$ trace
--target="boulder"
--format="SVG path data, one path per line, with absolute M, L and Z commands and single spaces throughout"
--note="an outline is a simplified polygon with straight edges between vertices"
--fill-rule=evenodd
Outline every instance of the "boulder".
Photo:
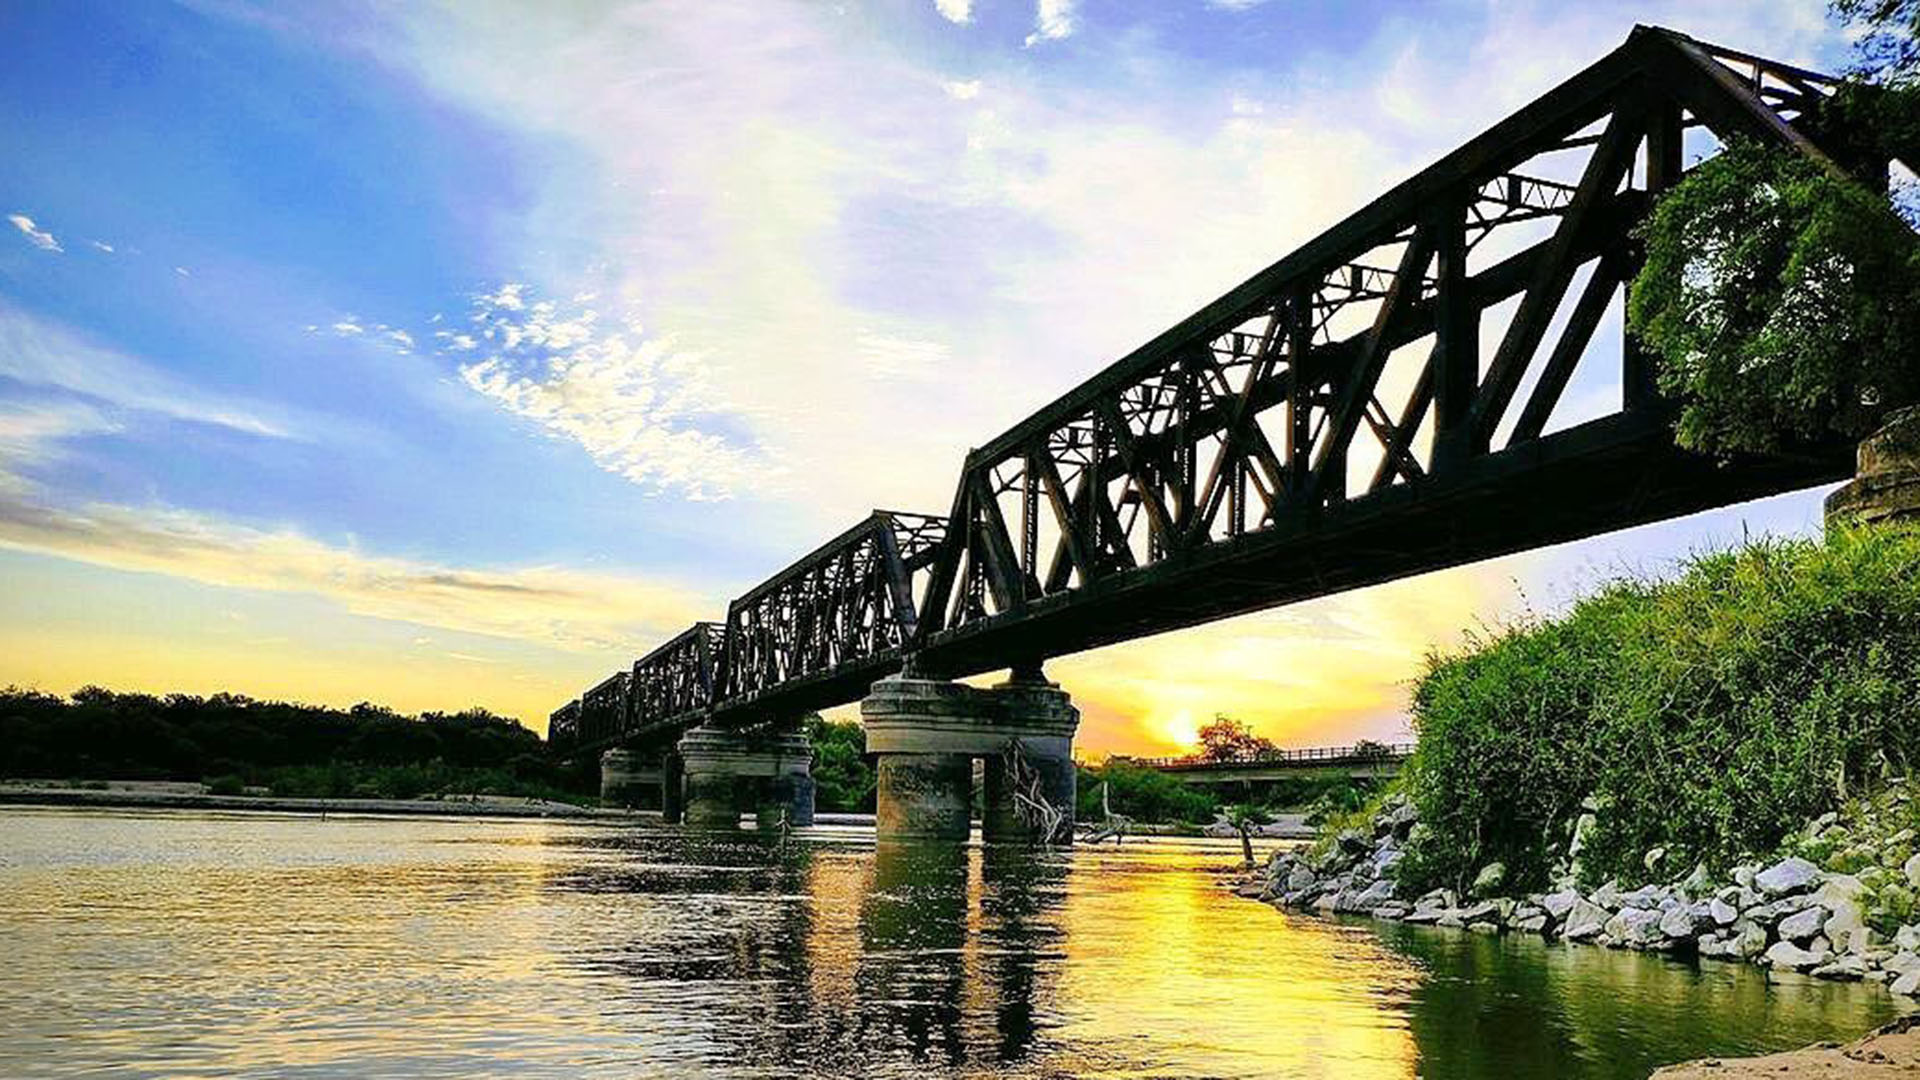
M 1403 920 L 1411 912 L 1411 908 L 1404 901 L 1391 900 L 1382 903 L 1374 909 L 1373 914 L 1376 918 L 1393 921 Z
M 1768 946 L 1768 935 L 1766 929 L 1748 920 L 1740 920 L 1732 926 L 1730 944 L 1734 951 L 1732 955 L 1750 960 L 1761 955 Z
M 1754 886 L 1768 898 L 1782 897 L 1805 892 L 1815 887 L 1820 882 L 1821 872 L 1813 863 L 1798 857 L 1789 857 L 1779 861 L 1754 876 Z
M 1788 941 L 1779 941 L 1765 951 L 1765 959 L 1770 966 L 1779 969 L 1805 972 L 1825 963 L 1828 955 L 1824 949 L 1817 952 L 1800 946 Z
M 1512 929 L 1537 934 L 1546 932 L 1551 920 L 1544 910 L 1536 909 L 1531 913 L 1523 916 L 1517 915 L 1510 924 Z
M 1570 888 L 1560 890 L 1542 897 L 1539 903 L 1548 915 L 1558 922 L 1564 920 L 1575 904 L 1581 899 L 1577 891 Z
M 1660 926 L 1662 917 L 1660 912 L 1639 908 L 1624 908 L 1606 923 L 1605 932 L 1616 941 L 1637 948 L 1646 948 L 1659 942 L 1664 938 Z
M 1799 942 L 1807 941 L 1820 933 L 1826 916 L 1825 909 L 1818 907 L 1810 907 L 1791 916 L 1782 919 L 1778 925 L 1779 936 L 1784 940 Z
M 1611 910 L 1617 910 L 1621 905 L 1619 887 L 1615 881 L 1609 880 L 1603 884 L 1591 894 L 1591 901 L 1598 906 Z
M 1920 971 L 1912 971 L 1901 975 L 1896 978 L 1888 985 L 1891 992 L 1905 996 L 1914 996 L 1920 989 Z
M 1892 943 L 1900 950 L 1911 952 L 1920 952 L 1920 926 L 1910 924 L 1899 927 L 1896 931 Z
M 1704 904 L 1698 905 L 1676 904 L 1663 912 L 1658 923 L 1659 931 L 1670 938 L 1691 939 L 1699 933 L 1716 925 L 1706 910 Z
M 1713 890 L 1713 883 L 1707 865 L 1700 861 L 1678 886 L 1679 891 L 1688 898 L 1697 899 L 1708 896 Z
M 1505 884 L 1507 877 L 1507 870 L 1504 863 L 1496 861 L 1485 865 L 1477 874 L 1470 890 L 1471 895 L 1478 898 L 1484 898 L 1498 895 Z
M 1561 936 L 1574 941 L 1588 940 L 1602 934 L 1609 919 L 1609 913 L 1599 906 L 1583 898 L 1576 896 L 1562 921 Z
M 1293 892 L 1302 892 L 1316 883 L 1318 876 L 1311 870 L 1304 866 L 1295 866 L 1286 878 L 1285 885 L 1286 891 Z
M 1476 921 L 1467 924 L 1466 929 L 1471 932 L 1485 934 L 1499 934 L 1499 925 L 1485 921 Z
M 1643 909 L 1658 909 L 1663 901 L 1669 898 L 1665 891 L 1657 886 L 1649 884 L 1631 892 L 1620 895 L 1619 899 L 1622 906 Z
M 1827 963 L 1813 968 L 1809 973 L 1818 978 L 1852 981 L 1860 980 L 1869 969 L 1865 959 L 1859 955 L 1845 954 Z
M 1709 915 L 1717 925 L 1728 926 L 1735 922 L 1739 916 L 1739 910 L 1731 904 L 1717 896 L 1709 902 Z
M 1902 950 L 1883 961 L 1881 965 L 1883 969 L 1898 976 L 1913 973 L 1920 974 L 1920 954 L 1912 951 Z
M 1920 854 L 1916 854 L 1906 860 L 1902 868 L 1902 873 L 1911 887 L 1920 888 Z
M 1394 899 L 1394 886 L 1391 881 L 1373 881 L 1353 899 L 1354 909 L 1362 911 L 1371 911 L 1388 901 Z

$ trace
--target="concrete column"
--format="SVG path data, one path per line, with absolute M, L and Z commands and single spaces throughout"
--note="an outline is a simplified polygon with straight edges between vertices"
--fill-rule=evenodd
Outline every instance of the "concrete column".
M 1020 768 L 1028 771 L 1041 799 L 1066 813 L 1052 837 L 1035 836 L 1029 823 L 1022 818 L 1014 789 L 1009 744 L 998 758 L 987 759 L 982 838 L 990 840 L 1014 840 L 1068 844 L 1072 843 L 1077 782 L 1077 773 L 1072 758 L 1071 734 L 1077 727 L 1078 714 L 1063 689 L 1047 681 L 1036 667 L 1015 672 L 1011 678 L 991 691 L 1000 707 L 1001 724 L 1018 733 L 1010 737 L 1019 743 Z
M 992 690 L 981 690 L 951 681 L 902 676 L 877 682 L 861 705 L 868 750 L 879 759 L 876 832 L 881 840 L 935 837 L 961 840 L 968 835 L 972 759 L 986 760 L 987 810 L 982 826 L 989 838 L 1061 841 L 1070 837 L 1073 785 L 1071 741 L 1079 716 L 1064 692 L 1040 678 L 1037 669 Z M 1022 760 L 1041 777 L 1041 789 L 1048 801 L 1067 810 L 1067 824 L 1053 838 L 1031 837 L 1015 812 L 1006 766 L 1007 755 L 1017 745 Z
M 670 749 L 663 755 L 661 768 L 662 780 L 662 797 L 661 806 L 663 821 L 668 824 L 680 824 L 683 819 L 684 793 L 684 772 L 682 760 L 677 749 Z
M 889 753 L 877 757 L 876 835 L 887 840 L 936 839 L 966 841 L 971 832 L 972 757 L 962 754 Z
M 686 732 L 677 748 L 684 767 L 684 822 L 692 827 L 737 828 L 742 814 L 752 811 L 761 825 L 771 828 L 783 819 L 791 826 L 800 827 L 813 823 L 813 785 L 810 775 L 811 750 L 804 735 L 796 733 L 743 732 L 703 727 Z
M 620 748 L 605 750 L 600 757 L 601 778 L 600 797 L 603 806 L 637 808 L 650 801 L 653 788 L 661 783 L 661 773 L 659 768 L 634 751 Z
M 1861 442 L 1857 450 L 1856 478 L 1831 494 L 1825 503 L 1826 523 L 1869 524 L 1880 522 L 1920 521 L 1920 407 L 1910 407 L 1896 412 L 1878 432 Z

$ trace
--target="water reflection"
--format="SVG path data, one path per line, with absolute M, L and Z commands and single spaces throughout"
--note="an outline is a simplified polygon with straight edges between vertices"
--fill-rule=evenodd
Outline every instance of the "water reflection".
M 1754 970 L 1417 928 L 1383 928 L 1294 917 L 1227 895 L 1216 880 L 1235 860 L 1230 848 L 1169 844 L 1048 855 L 1011 847 L 878 846 L 852 833 L 797 842 L 547 823 L 14 811 L 0 812 L 0 938 L 9 944 L 9 993 L 0 994 L 0 1075 L 64 1076 L 103 1070 L 125 1075 L 916 1076 L 1641 1077 L 1658 1062 L 1854 1036 L 1891 1013 L 1886 995 L 1857 985 L 1769 984 Z

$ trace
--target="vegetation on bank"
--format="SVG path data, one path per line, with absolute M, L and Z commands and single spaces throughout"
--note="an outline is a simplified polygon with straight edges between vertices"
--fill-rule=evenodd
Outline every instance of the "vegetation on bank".
M 1824 540 L 1761 541 L 1693 558 L 1669 581 L 1615 581 L 1558 618 L 1531 618 L 1473 640 L 1458 655 L 1432 655 L 1414 693 L 1412 713 L 1420 741 L 1403 777 L 1422 822 L 1399 873 L 1413 888 L 1466 885 L 1488 863 L 1501 862 L 1517 889 L 1544 888 L 1586 801 L 1599 808 L 1580 855 L 1580 874 L 1589 883 L 1613 877 L 1629 884 L 1652 878 L 1646 853 L 1664 848 L 1663 872 L 1701 862 L 1719 872 L 1748 855 L 1773 851 L 1797 828 L 1888 768 L 1904 773 L 1920 754 L 1920 528 L 1885 526 L 1861 530 L 1833 529 Z
M 66 697 L 15 688 L 0 690 L 0 777 L 201 781 L 228 793 L 262 786 L 281 796 L 413 798 L 434 793 L 469 793 L 581 800 L 598 778 L 564 770 L 537 735 L 513 720 L 477 708 L 451 714 L 430 712 L 412 718 L 366 702 L 347 709 L 258 700 L 235 694 L 157 696 L 114 692 L 91 686 Z
M 811 774 L 815 782 L 816 810 L 831 812 L 870 813 L 874 811 L 878 776 L 866 755 L 864 729 L 857 721 L 829 721 L 816 714 L 809 718 L 805 729 L 813 750 Z

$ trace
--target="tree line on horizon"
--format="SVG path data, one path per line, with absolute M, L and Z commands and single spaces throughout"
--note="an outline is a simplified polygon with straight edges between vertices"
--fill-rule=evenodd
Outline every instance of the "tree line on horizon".
M 38 779 L 199 781 L 234 790 L 260 786 L 282 796 L 411 798 L 438 791 L 578 798 L 597 782 L 563 766 L 538 735 L 511 718 L 477 707 L 451 713 L 428 711 L 412 717 L 366 701 L 346 709 L 258 699 L 230 692 L 210 695 L 123 693 L 89 685 L 67 697 L 13 686 L 0 691 L 0 776 Z

